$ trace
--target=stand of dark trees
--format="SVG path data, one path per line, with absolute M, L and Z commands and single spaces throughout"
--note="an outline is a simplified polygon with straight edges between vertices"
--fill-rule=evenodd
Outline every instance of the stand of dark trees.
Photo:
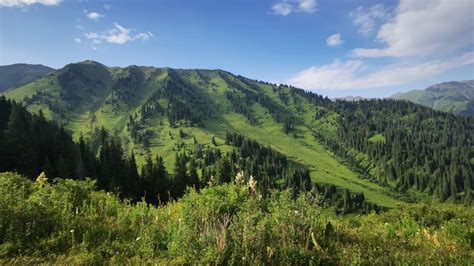
M 290 87 L 291 95 L 298 95 L 305 98 L 319 108 L 323 107 L 329 112 L 334 112 L 338 114 L 336 136 L 320 132 L 315 132 L 316 137 L 340 157 L 344 159 L 361 173 L 374 181 L 382 184 L 395 183 L 398 190 L 404 192 L 411 188 L 432 195 L 442 201 L 447 201 L 472 203 L 474 186 L 474 118 L 457 116 L 452 114 L 434 110 L 411 102 L 387 99 L 378 99 L 355 101 L 330 101 L 313 93 Z M 377 174 L 371 175 L 366 167 L 362 166 L 360 158 L 355 158 L 357 153 L 368 157 L 369 162 L 373 164 Z M 314 119 L 324 119 L 324 114 L 320 114 Z M 276 90 L 289 87 L 281 86 Z

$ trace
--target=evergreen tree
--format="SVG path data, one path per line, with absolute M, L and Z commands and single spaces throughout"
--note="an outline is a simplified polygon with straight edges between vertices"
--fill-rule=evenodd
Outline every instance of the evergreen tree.
M 196 168 L 196 163 L 194 159 L 195 158 L 192 158 L 189 163 L 189 176 L 188 183 L 187 185 L 192 187 L 199 188 L 199 179 L 198 174 Z

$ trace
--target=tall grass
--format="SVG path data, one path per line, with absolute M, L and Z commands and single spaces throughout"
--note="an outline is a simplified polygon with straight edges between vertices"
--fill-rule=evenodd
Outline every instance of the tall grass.
M 96 190 L 94 181 L 48 180 L 39 178 L 35 183 L 14 173 L 2 173 L 0 177 L 0 264 L 53 263 L 97 263 L 220 264 L 298 264 L 321 263 L 344 264 L 411 264 L 415 263 L 470 264 L 474 259 L 474 209 L 458 205 L 415 205 L 389 211 L 379 215 L 375 214 L 340 217 L 331 214 L 322 208 L 318 199 L 309 194 L 303 195 L 293 201 L 290 191 L 273 192 L 270 197 L 263 199 L 243 182 L 210 187 L 199 191 L 191 189 L 179 201 L 156 207 L 142 202 L 134 204 L 121 200 L 112 194 Z

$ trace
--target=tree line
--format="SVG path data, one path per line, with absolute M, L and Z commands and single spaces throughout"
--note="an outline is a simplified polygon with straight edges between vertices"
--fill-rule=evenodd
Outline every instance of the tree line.
M 331 204 L 339 204 L 343 212 L 361 210 L 358 204 L 365 207 L 363 197 L 333 188 L 326 188 L 322 185 L 316 186 L 311 182 L 308 169 L 291 162 L 282 154 L 270 148 L 236 133 L 228 132 L 225 139 L 225 144 L 235 147 L 232 151 L 222 154 L 215 139 L 211 147 L 205 147 L 194 138 L 194 150 L 188 152 L 182 147 L 176 152 L 174 165 L 170 172 L 166 168 L 162 157 L 147 155 L 143 166 L 139 169 L 133 152 L 129 155 L 124 151 L 120 140 L 110 134 L 103 128 L 94 130 L 87 142 L 82 135 L 76 143 L 64 128 L 46 120 L 41 111 L 37 114 L 31 114 L 20 104 L 1 96 L 0 101 L 0 172 L 15 171 L 34 179 L 43 171 L 50 178 L 58 177 L 63 178 L 82 179 L 89 177 L 96 179 L 98 188 L 116 193 L 122 197 L 136 201 L 143 198 L 150 203 L 157 204 L 166 202 L 173 198 L 180 198 L 189 186 L 199 189 L 205 186 L 232 182 L 237 173 L 243 171 L 246 181 L 251 177 L 257 182 L 260 193 L 265 196 L 273 189 L 291 188 L 295 198 L 300 192 L 314 190 L 322 195 Z M 179 137 L 184 138 L 187 133 L 181 132 Z

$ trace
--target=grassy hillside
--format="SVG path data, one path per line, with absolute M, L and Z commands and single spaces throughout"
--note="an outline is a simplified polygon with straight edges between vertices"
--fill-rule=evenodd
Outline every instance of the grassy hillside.
M 336 114 L 331 112 L 318 121 L 313 118 L 321 110 L 306 99 L 292 92 L 290 88 L 278 88 L 274 85 L 253 81 L 219 70 L 183 70 L 151 68 L 147 67 L 108 68 L 96 62 L 87 61 L 68 66 L 36 81 L 5 93 L 7 97 L 24 102 L 29 110 L 34 112 L 41 109 L 47 117 L 62 123 L 78 138 L 81 134 L 88 138 L 102 126 L 118 136 L 128 152 L 134 151 L 139 165 L 143 163 L 148 151 L 162 156 L 168 169 L 172 169 L 176 151 L 183 149 L 193 153 L 194 147 L 194 139 L 205 146 L 211 146 L 211 139 L 214 135 L 220 150 L 224 152 L 232 149 L 223 142 L 227 131 L 237 132 L 270 146 L 288 156 L 292 160 L 310 168 L 312 181 L 331 184 L 357 192 L 363 192 L 369 202 L 388 207 L 404 203 L 396 199 L 398 195 L 387 188 L 361 178 L 331 153 L 322 147 L 313 136 L 313 130 L 323 131 L 334 135 Z M 293 129 L 285 134 L 285 119 L 291 119 Z M 184 131 L 187 137 L 183 139 L 178 137 L 180 130 Z
M 392 96 L 392 98 L 399 99 L 403 99 L 429 107 L 433 109 L 461 115 L 474 116 L 474 83 L 473 79 L 468 81 L 456 82 L 449 82 L 433 85 L 423 90 L 415 90 L 404 93 L 399 93 Z
M 39 176 L 35 183 L 14 173 L 0 173 L 0 264 L 39 264 L 43 263 L 72 264 L 161 264 L 165 265 L 186 264 L 283 264 L 287 265 L 316 264 L 344 265 L 429 264 L 469 265 L 473 260 L 474 220 L 472 208 L 458 205 L 414 205 L 390 210 L 379 215 L 375 214 L 340 217 L 325 211 L 319 200 L 311 194 L 303 194 L 294 200 L 289 191 L 273 191 L 269 197 L 263 199 L 257 194 L 253 185 L 237 178 L 231 183 L 207 188 L 197 191 L 190 189 L 181 200 L 157 207 L 141 202 L 133 205 L 122 201 L 114 195 L 96 190 L 93 180 L 74 181 L 67 179 L 50 180 L 45 176 Z
M 20 86 L 30 82 L 51 72 L 55 70 L 54 69 L 41 65 L 19 64 L 14 64 L 12 65 L 8 65 L 0 66 L 0 92 L 1 92 L 7 89 Z

